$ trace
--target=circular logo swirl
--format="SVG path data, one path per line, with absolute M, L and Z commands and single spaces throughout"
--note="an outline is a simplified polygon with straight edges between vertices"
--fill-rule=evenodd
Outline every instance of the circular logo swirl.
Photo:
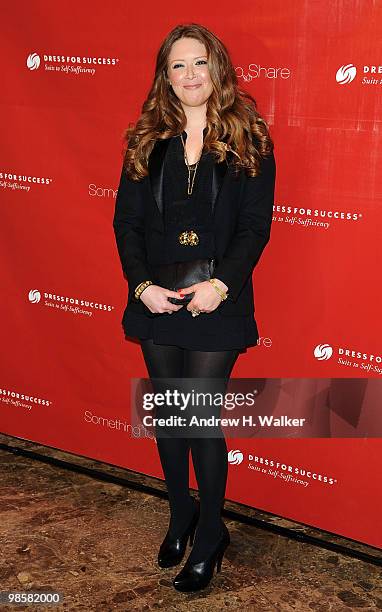
M 228 461 L 230 464 L 234 464 L 236 465 L 240 464 L 243 460 L 243 453 L 239 450 L 230 450 L 228 454 Z
M 31 70 L 35 70 L 39 68 L 40 64 L 40 58 L 38 54 L 37 53 L 33 53 L 28 56 L 26 64 L 27 64 L 27 67 Z
M 314 352 L 314 356 L 319 360 L 329 360 L 333 353 L 333 351 L 332 347 L 328 344 L 320 344 L 315 347 Z
M 30 290 L 28 296 L 29 301 L 32 303 L 37 303 L 40 301 L 41 297 L 41 295 L 39 291 L 35 289 L 36 290 Z
M 336 82 L 342 85 L 349 83 L 354 80 L 357 71 L 355 66 L 352 64 L 347 64 L 349 65 L 344 65 L 340 67 L 337 71 L 336 76 Z

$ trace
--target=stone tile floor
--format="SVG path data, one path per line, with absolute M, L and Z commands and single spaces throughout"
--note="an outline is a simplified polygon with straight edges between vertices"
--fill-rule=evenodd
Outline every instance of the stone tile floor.
M 351 610 L 382 610 L 381 567 L 302 542 L 224 517 L 231 534 L 231 543 L 223 560 L 222 570 L 204 591 L 188 595 L 175 592 L 170 581 L 183 565 L 163 570 L 156 566 L 157 550 L 166 532 L 168 521 L 168 505 L 166 499 L 121 485 L 97 480 L 88 476 L 0 449 L 0 590 L 56 590 L 64 594 L 64 603 L 59 606 L 3 606 L 1 610 L 53 611 L 58 610 L 93 612 L 125 611 L 136 610 L 195 611 L 240 610 L 253 612 L 290 611 L 343 612 Z M 0 434 L 0 443 L 36 452 L 97 470 L 165 491 L 162 481 L 57 450 Z M 225 508 L 324 538 L 382 558 L 381 551 L 233 503 L 226 502 Z

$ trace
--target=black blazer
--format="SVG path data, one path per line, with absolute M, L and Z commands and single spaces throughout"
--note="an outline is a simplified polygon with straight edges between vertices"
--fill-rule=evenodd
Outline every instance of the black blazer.
M 216 265 L 214 275 L 228 286 L 228 298 L 220 303 L 218 308 L 222 315 L 229 316 L 254 314 L 252 272 L 265 246 L 269 240 L 273 212 L 276 166 L 273 152 L 261 161 L 261 174 L 255 177 L 249 177 L 242 171 L 235 177 L 230 163 L 233 153 L 227 152 L 227 160 L 213 165 L 212 197 L 213 211 L 213 227 Z M 161 262 L 165 241 L 163 211 L 163 181 L 164 157 L 171 137 L 156 141 L 149 158 L 148 167 L 149 174 L 139 181 L 130 180 L 122 168 L 115 206 L 113 225 L 117 247 L 124 275 L 128 282 L 128 300 L 125 312 L 132 311 L 154 317 L 162 313 L 152 313 L 142 301 L 134 297 L 134 290 L 140 282 L 153 278 L 149 263 Z

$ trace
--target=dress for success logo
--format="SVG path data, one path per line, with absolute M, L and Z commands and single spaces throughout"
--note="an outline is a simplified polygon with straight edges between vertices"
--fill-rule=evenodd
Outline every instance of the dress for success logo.
M 365 85 L 378 85 L 382 84 L 382 65 L 363 65 L 363 73 L 364 75 L 361 83 Z M 336 82 L 340 85 L 345 85 L 350 83 L 355 80 L 357 73 L 357 69 L 355 65 L 350 63 L 339 67 L 336 73 Z
M 354 80 L 354 79 L 356 75 L 357 71 L 356 67 L 352 64 L 348 64 L 340 67 L 337 71 L 336 76 L 336 82 L 342 85 L 349 83 Z

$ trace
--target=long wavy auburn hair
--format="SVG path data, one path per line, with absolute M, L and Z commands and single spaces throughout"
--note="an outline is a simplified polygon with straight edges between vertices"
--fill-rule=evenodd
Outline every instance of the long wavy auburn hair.
M 148 175 L 148 159 L 157 139 L 164 139 L 178 135 L 186 128 L 187 119 L 180 101 L 169 84 L 167 72 L 169 55 L 173 43 L 183 37 L 193 38 L 201 42 L 206 47 L 209 69 L 213 90 L 207 101 L 206 119 L 208 128 L 204 140 L 203 150 L 212 152 L 217 162 L 225 161 L 228 150 L 232 152 L 232 163 L 236 174 L 243 168 L 248 176 L 257 176 L 260 171 L 260 157 L 269 155 L 274 147 L 267 124 L 258 112 L 255 99 L 248 93 L 239 88 L 237 76 L 226 47 L 213 33 L 200 24 L 192 23 L 176 26 L 166 37 L 161 45 L 157 55 L 154 79 L 146 100 L 143 102 L 141 115 L 135 125 L 131 125 L 125 130 L 123 138 L 124 152 L 124 167 L 129 179 L 139 180 Z

